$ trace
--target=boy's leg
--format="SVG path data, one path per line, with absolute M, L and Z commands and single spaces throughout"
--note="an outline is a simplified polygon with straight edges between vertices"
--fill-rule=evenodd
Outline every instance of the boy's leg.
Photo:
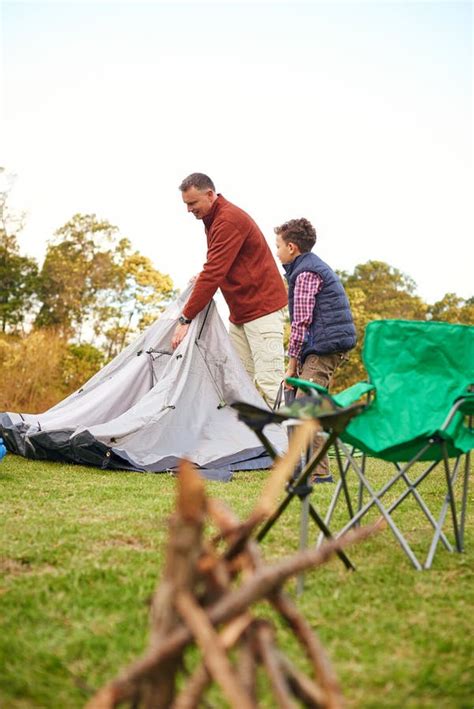
M 335 353 L 328 355 L 308 355 L 303 364 L 299 373 L 300 378 L 316 383 L 329 389 L 335 372 L 338 367 L 348 356 L 344 353 Z M 328 455 L 326 455 L 319 463 L 314 474 L 314 477 L 322 476 L 330 476 Z M 316 436 L 313 442 L 313 452 L 317 452 L 322 447 L 323 442 L 320 436 Z M 304 396 L 303 392 L 298 390 L 297 397 Z
M 243 325 L 236 325 L 232 323 L 229 323 L 229 336 L 233 346 L 237 353 L 244 367 L 252 380 L 253 382 L 255 377 L 255 372 L 252 354 Z
M 284 310 L 281 309 L 243 325 L 251 353 L 255 372 L 254 377 L 255 384 L 270 407 L 274 404 L 279 388 L 284 376 L 284 353 L 283 342 Z

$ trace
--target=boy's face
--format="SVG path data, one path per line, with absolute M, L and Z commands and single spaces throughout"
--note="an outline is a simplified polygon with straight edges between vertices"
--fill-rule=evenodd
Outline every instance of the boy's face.
M 283 265 L 289 264 L 300 254 L 300 250 L 294 243 L 290 242 L 285 242 L 281 235 L 277 233 L 276 238 L 276 253 L 278 258 Z

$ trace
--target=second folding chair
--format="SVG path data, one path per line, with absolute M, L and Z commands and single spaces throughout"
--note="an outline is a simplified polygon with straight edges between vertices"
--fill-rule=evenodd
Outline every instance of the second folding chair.
M 342 431 L 336 444 L 336 456 L 340 477 L 324 523 L 329 525 L 339 502 L 344 501 L 349 520 L 337 534 L 342 534 L 355 525 L 373 508 L 377 508 L 413 565 L 418 570 L 431 567 L 439 543 L 449 551 L 463 551 L 468 485 L 470 471 L 470 452 L 474 447 L 474 327 L 458 324 L 396 320 L 382 320 L 369 323 L 366 329 L 363 351 L 363 361 L 369 377 L 369 382 L 361 382 L 333 397 L 334 403 L 346 407 L 367 393 L 370 397 L 369 406 Z M 394 512 L 410 497 L 415 500 L 432 533 L 426 558 L 423 564 L 394 519 Z M 443 489 L 436 514 L 418 489 L 427 476 L 436 477 L 437 485 Z M 370 458 L 385 461 L 393 467 L 382 486 L 376 489 L 366 466 Z M 289 381 L 307 392 L 325 390 L 311 382 L 295 379 Z M 360 488 L 354 500 L 347 494 L 350 474 L 355 474 Z M 403 484 L 403 491 L 386 503 L 387 494 L 399 482 Z M 451 521 L 449 533 L 445 525 L 448 514 Z M 362 458 L 355 458 L 354 451 L 362 451 Z

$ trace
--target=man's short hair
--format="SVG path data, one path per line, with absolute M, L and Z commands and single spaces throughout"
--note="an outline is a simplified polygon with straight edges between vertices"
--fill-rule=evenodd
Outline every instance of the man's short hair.
M 212 180 L 206 175 L 202 173 L 192 173 L 187 177 L 183 180 L 179 187 L 180 191 L 184 192 L 188 190 L 193 187 L 200 191 L 204 191 L 211 190 L 215 192 L 215 186 Z
M 282 238 L 285 243 L 294 243 L 300 250 L 303 253 L 311 251 L 317 239 L 316 231 L 310 222 L 304 218 L 290 220 L 279 226 L 274 228 L 274 232 Z

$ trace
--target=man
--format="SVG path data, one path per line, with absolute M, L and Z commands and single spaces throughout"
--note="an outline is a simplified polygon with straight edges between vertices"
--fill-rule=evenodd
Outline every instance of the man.
M 175 349 L 186 336 L 191 321 L 210 301 L 219 287 L 222 292 L 230 311 L 230 338 L 246 370 L 269 405 L 273 406 L 284 372 L 283 331 L 284 310 L 287 300 L 286 289 L 268 245 L 261 231 L 249 215 L 217 193 L 211 178 L 201 173 L 193 173 L 183 180 L 179 188 L 188 211 L 204 223 L 208 247 L 206 263 L 194 284 L 193 290 L 184 307 L 172 340 L 172 345 Z

